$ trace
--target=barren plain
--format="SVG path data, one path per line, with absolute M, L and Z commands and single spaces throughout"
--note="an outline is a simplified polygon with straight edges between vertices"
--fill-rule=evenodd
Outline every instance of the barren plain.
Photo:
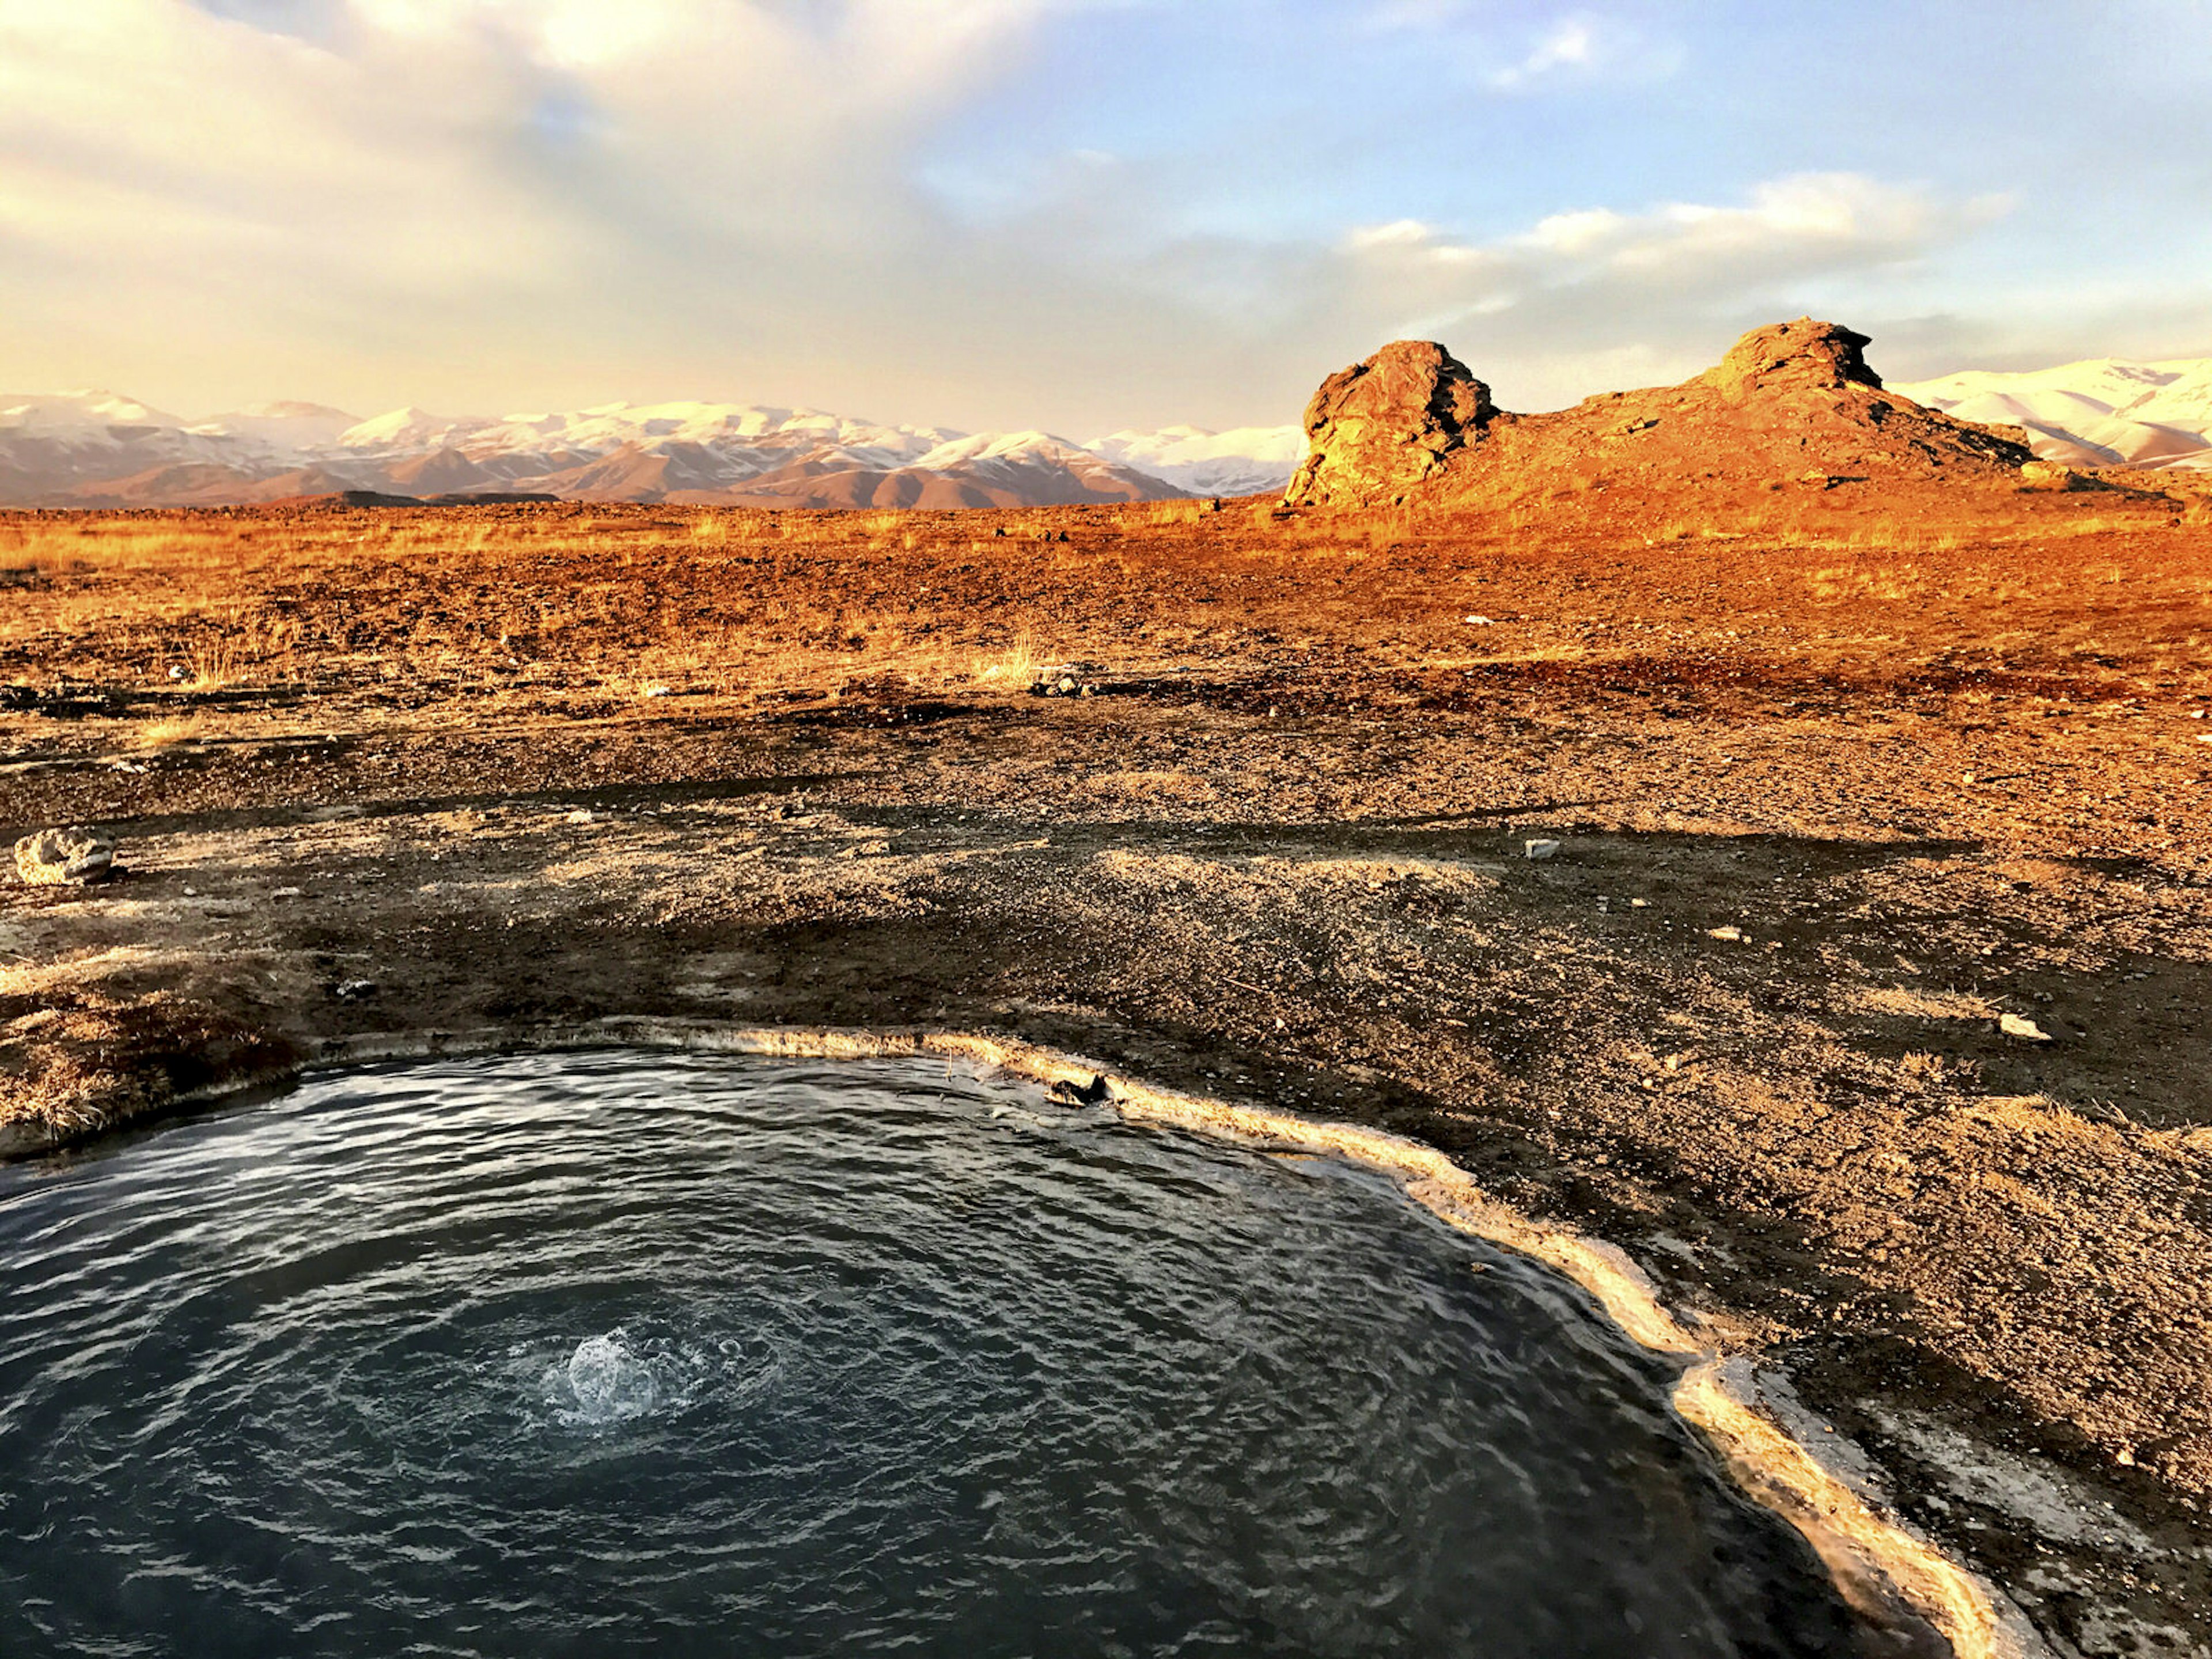
M 1674 1306 L 1793 1388 L 1815 1423 L 1863 1449 L 1906 1516 L 2002 1585 L 2054 1643 L 2082 1654 L 2206 1652 L 2212 1623 L 2212 510 L 2165 485 L 2058 493 L 1986 484 L 1919 493 L 1830 476 L 1669 509 L 1647 495 L 1571 487 L 1475 511 L 1276 515 L 1267 501 L 898 514 L 580 506 L 0 517 L 0 835 L 91 823 L 118 836 L 118 876 L 88 888 L 9 885 L 0 899 L 0 1133 L 17 1152 L 73 1139 L 337 1054 L 486 1031 L 520 1042 L 635 1018 L 980 1031 L 1069 1049 L 1170 1087 L 1385 1127 L 1443 1150 L 1503 1202 L 1625 1248 Z

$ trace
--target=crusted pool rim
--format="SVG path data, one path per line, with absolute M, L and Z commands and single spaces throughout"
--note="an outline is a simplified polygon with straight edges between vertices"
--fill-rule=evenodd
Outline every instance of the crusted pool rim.
M 1496 1200 L 1442 1151 L 1380 1129 L 1158 1087 L 1085 1057 L 1005 1036 L 946 1030 L 757 1025 L 653 1017 L 614 1017 L 570 1025 L 380 1033 L 329 1041 L 305 1061 L 192 1092 L 176 1105 L 232 1099 L 289 1086 L 308 1073 L 410 1060 L 565 1050 L 640 1048 L 831 1060 L 925 1056 L 967 1061 L 1045 1085 L 1108 1079 L 1110 1103 L 1127 1121 L 1167 1125 L 1214 1138 L 1341 1158 L 1392 1177 L 1411 1199 L 1455 1229 L 1541 1263 L 1577 1285 L 1631 1340 L 1683 1366 L 1669 1397 L 1674 1410 L 1705 1437 L 1741 1490 L 1796 1529 L 1818 1553 L 1845 1601 L 1875 1627 L 1935 1636 L 1960 1659 L 2055 1659 L 2056 1652 L 1999 1588 L 1954 1558 L 1899 1514 L 1850 1440 L 1815 1428 L 1778 1374 L 1760 1372 L 1753 1353 L 1729 1349 L 1665 1305 L 1651 1279 L 1619 1248 L 1533 1218 Z M 0 1158 L 33 1154 L 51 1143 L 0 1145 Z

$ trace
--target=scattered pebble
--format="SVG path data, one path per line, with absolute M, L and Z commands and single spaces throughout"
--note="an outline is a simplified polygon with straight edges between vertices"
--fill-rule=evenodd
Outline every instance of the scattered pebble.
M 360 1000 L 375 994 L 378 989 L 375 982 L 364 979 L 353 979 L 342 981 L 336 987 L 335 994 L 338 999 L 347 1000 Z
M 1650 908 L 1650 901 L 1640 897 L 1630 899 L 1629 903 L 1632 908 Z
M 1709 930 L 1709 937 L 1725 942 L 1747 942 L 1746 934 L 1738 927 L 1733 925 L 1725 925 Z
M 2002 1015 L 1999 1021 L 1999 1029 L 2003 1035 L 2027 1041 L 2048 1042 L 2052 1040 L 2050 1033 L 2044 1030 L 2036 1022 L 2024 1016 L 2008 1012 Z
M 1470 626 L 1486 627 L 1493 625 L 1493 619 L 1479 614 L 1469 614 L 1463 618 L 1464 624 Z
M 1524 842 L 1524 854 L 1529 860 L 1543 860 L 1553 858 L 1560 851 L 1561 842 L 1555 839 L 1530 839 Z

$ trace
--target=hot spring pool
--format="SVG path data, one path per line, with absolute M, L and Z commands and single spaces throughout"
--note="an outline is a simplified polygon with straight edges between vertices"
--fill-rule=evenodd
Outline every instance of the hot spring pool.
M 1444 1227 L 1376 1174 L 1144 1129 L 936 1062 L 817 1063 L 626 1053 L 428 1063 L 355 1073 L 80 1157 L 0 1170 L 0 1652 L 11 1656 L 814 1655 L 1480 1655 L 1507 1659 L 1844 1654 L 1856 1644 L 1848 1614 L 1802 1540 L 1739 1497 L 1663 1402 L 1673 1370 L 1605 1328 L 1577 1290 Z

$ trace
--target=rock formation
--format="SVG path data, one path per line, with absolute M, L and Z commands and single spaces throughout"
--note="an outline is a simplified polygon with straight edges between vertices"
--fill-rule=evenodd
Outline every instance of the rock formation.
M 1832 392 L 1853 385 L 1880 391 L 1884 382 L 1867 364 L 1863 354 L 1871 338 L 1838 325 L 1803 319 L 1756 329 L 1742 337 L 1715 368 L 1698 377 L 1696 383 L 1711 386 L 1732 403 L 1746 403 L 1763 393 L 1808 390 Z
M 1863 355 L 1869 337 L 1838 325 L 1804 318 L 1747 333 L 1715 368 L 1677 386 L 1604 394 L 1565 410 L 1526 416 L 1495 410 L 1486 388 L 1439 345 L 1400 343 L 1325 381 L 1306 414 L 1313 450 L 1285 496 L 1285 507 L 1383 507 L 1413 500 L 1435 506 L 1475 505 L 1559 492 L 1620 491 L 1649 501 L 1806 485 L 1826 489 L 1870 481 L 1889 485 L 1966 478 L 2019 487 L 2021 465 L 2033 460 L 2023 432 L 1955 420 L 1887 391 Z
M 104 880 L 112 873 L 115 848 L 114 839 L 101 830 L 78 826 L 39 831 L 15 842 L 14 849 L 18 872 L 23 882 L 36 885 L 87 884 Z
M 1400 341 L 1325 380 L 1305 410 L 1304 423 L 1310 445 L 1308 459 L 1287 488 L 1285 501 L 1301 506 L 1364 505 L 1401 498 L 1442 471 L 1452 453 L 1480 440 L 1495 412 L 1488 388 L 1441 345 L 1429 342 Z

